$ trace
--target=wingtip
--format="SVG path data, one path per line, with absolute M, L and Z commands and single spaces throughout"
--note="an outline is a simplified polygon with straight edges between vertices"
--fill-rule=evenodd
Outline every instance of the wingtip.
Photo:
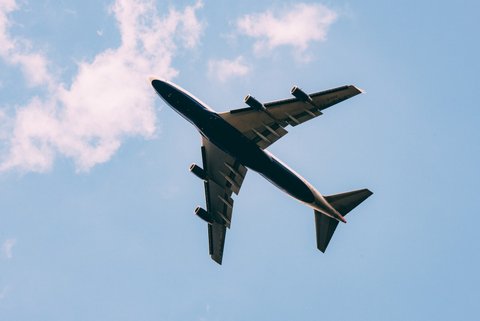
M 222 265 L 222 258 L 216 257 L 218 256 L 211 255 L 212 260 L 218 264 L 218 265 Z
M 353 87 L 357 90 L 358 90 L 359 93 L 362 94 L 367 92 L 365 90 L 353 85 Z

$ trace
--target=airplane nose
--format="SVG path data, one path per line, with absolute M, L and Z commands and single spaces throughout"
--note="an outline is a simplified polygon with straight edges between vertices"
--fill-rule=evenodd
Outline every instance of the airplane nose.
M 151 77 L 149 79 L 151 83 L 151 84 L 159 95 L 162 97 L 166 97 L 171 91 L 172 93 L 172 86 L 165 81 L 157 78 Z
M 155 87 L 155 88 L 167 85 L 167 83 L 163 80 L 153 77 L 149 77 L 149 80 L 153 87 Z

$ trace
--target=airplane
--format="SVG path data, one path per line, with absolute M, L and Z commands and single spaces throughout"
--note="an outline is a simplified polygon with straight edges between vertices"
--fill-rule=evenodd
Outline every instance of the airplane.
M 150 82 L 158 95 L 178 113 L 197 128 L 201 135 L 202 141 L 201 149 L 203 168 L 195 164 L 190 165 L 190 171 L 204 182 L 206 202 L 206 210 L 201 207 L 195 208 L 195 214 L 208 224 L 209 254 L 214 261 L 221 265 L 223 256 L 226 231 L 231 226 L 233 204 L 232 193 L 238 194 L 248 168 L 258 173 L 286 193 L 314 210 L 317 248 L 321 251 L 325 251 L 339 222 L 346 223 L 345 215 L 373 194 L 369 189 L 362 189 L 324 197 L 311 184 L 265 149 L 288 133 L 285 128 L 289 125 L 294 126 L 321 115 L 324 109 L 361 93 L 360 89 L 352 85 L 344 86 L 311 94 L 306 93 L 295 85 L 291 91 L 293 98 L 263 103 L 248 94 L 245 98 L 246 108 L 217 113 L 207 105 L 184 89 L 173 83 L 162 79 L 150 78 Z

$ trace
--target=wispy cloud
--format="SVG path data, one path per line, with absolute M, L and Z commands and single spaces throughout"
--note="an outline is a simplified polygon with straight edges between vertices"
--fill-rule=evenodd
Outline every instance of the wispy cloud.
M 10 13 L 18 9 L 18 7 L 15 0 L 0 0 L 0 57 L 6 62 L 10 64 L 19 66 L 23 73 L 29 85 L 34 86 L 42 85 L 53 86 L 53 80 L 48 70 L 48 60 L 41 52 L 35 52 L 31 49 L 32 45 L 27 39 L 13 38 L 9 35 L 8 31 L 11 22 L 9 21 L 8 16 Z
M 153 91 L 145 79 L 153 73 L 168 79 L 176 76 L 178 72 L 172 66 L 172 61 L 179 47 L 194 48 L 199 42 L 203 29 L 203 24 L 195 14 L 203 5 L 200 0 L 182 10 L 170 9 L 164 17 L 157 13 L 154 0 L 116 0 L 110 11 L 115 16 L 121 36 L 121 46 L 98 53 L 92 60 L 79 63 L 78 71 L 69 86 L 63 85 L 49 70 L 50 63 L 45 55 L 31 49 L 27 40 L 15 38 L 9 35 L 10 18 L 9 14 L 19 8 L 14 0 L 0 0 L 0 57 L 6 62 L 21 67 L 27 80 L 38 86 L 46 87 L 48 95 L 34 97 L 24 106 L 17 108 L 17 112 L 7 120 L 8 124 L 0 124 L 12 128 L 7 140 L 8 150 L 0 165 L 0 170 L 16 169 L 41 172 L 50 169 L 58 155 L 72 158 L 80 171 L 87 170 L 97 164 L 108 161 L 120 146 L 124 137 L 138 135 L 149 138 L 154 136 L 156 128 Z
M 215 60 L 210 60 L 208 63 L 208 73 L 210 77 L 217 79 L 222 82 L 224 82 L 231 78 L 236 77 L 244 76 L 250 73 L 251 67 L 247 64 L 242 56 L 240 56 L 232 60 L 225 59 Z
M 11 259 L 13 256 L 13 248 L 16 243 L 16 239 L 12 238 L 13 239 L 8 239 L 4 241 L 1 247 L 1 252 L 3 257 L 7 259 Z
M 254 50 L 256 54 L 262 54 L 267 53 L 280 46 L 289 46 L 293 47 L 295 55 L 302 60 L 308 59 L 307 50 L 311 42 L 320 42 L 326 40 L 328 30 L 330 26 L 337 18 L 336 12 L 321 4 L 315 4 L 297 3 L 281 10 L 268 10 L 264 12 L 245 15 L 237 20 L 236 25 L 239 33 L 255 38 Z

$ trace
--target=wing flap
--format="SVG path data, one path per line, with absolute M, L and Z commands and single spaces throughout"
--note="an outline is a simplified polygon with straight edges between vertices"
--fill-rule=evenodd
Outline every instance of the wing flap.
M 239 193 L 242 183 L 247 171 L 246 167 L 242 165 L 235 159 L 224 152 L 204 138 L 203 139 L 204 154 L 209 155 L 208 157 L 204 157 L 204 169 L 206 172 L 209 179 L 217 184 L 217 185 L 231 189 L 235 194 Z
M 283 104 L 276 104 L 269 108 L 269 104 L 264 105 L 268 108 L 269 113 L 277 119 L 280 124 L 283 122 L 284 126 L 290 125 L 292 126 L 296 126 L 306 121 L 316 117 L 322 114 L 319 108 L 312 106 L 304 102 L 296 100 L 296 101 L 287 100 L 287 102 Z
M 207 211 L 216 216 L 222 218 L 222 219 L 227 227 L 230 227 L 231 221 L 233 204 L 233 200 L 230 196 L 228 192 L 225 188 L 220 186 L 214 182 L 205 183 L 208 185 L 205 190 L 206 191 L 207 205 Z

